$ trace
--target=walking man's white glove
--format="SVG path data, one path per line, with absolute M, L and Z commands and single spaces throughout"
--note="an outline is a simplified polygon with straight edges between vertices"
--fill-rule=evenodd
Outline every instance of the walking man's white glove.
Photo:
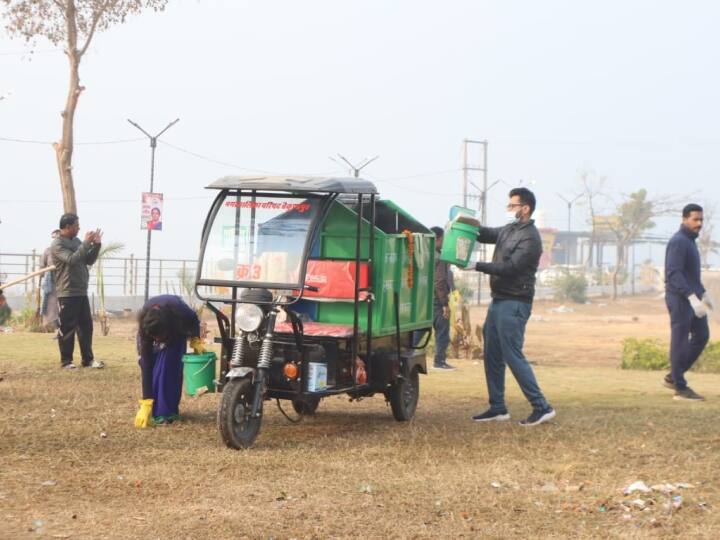
M 705 302 L 700 300 L 695 294 L 691 294 L 688 299 L 694 312 L 695 317 L 700 318 L 706 317 L 708 313 L 708 307 Z

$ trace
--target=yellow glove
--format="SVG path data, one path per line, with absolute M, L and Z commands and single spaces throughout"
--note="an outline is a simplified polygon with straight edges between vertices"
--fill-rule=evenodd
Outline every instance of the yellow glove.
M 147 428 L 151 418 L 154 399 L 143 399 L 139 401 L 140 407 L 136 415 L 134 423 L 136 428 Z
M 193 350 L 195 354 L 202 354 L 206 352 L 206 350 L 201 339 L 198 337 L 193 337 L 190 341 L 190 346 Z

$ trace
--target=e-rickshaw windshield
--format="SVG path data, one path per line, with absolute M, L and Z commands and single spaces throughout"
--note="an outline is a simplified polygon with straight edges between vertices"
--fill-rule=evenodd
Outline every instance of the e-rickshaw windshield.
M 221 195 L 211 216 L 212 222 L 206 227 L 198 285 L 214 286 L 216 293 L 209 296 L 227 296 L 228 291 L 222 291 L 223 287 L 264 287 L 274 289 L 299 289 L 304 278 L 306 254 L 317 220 L 329 196 L 284 194 L 229 191 Z

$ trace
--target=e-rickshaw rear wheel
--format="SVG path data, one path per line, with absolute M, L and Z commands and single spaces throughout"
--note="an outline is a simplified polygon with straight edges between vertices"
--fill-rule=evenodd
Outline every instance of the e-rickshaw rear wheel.
M 292 400 L 292 404 L 293 408 L 297 414 L 309 416 L 314 415 L 318 407 L 320 402 L 320 398 L 315 396 L 311 397 L 307 397 L 297 398 Z
M 419 398 L 419 369 L 416 365 L 410 372 L 408 376 L 401 376 L 386 392 L 386 396 L 391 406 L 393 417 L 398 421 L 408 421 L 412 419 L 416 410 Z
M 260 430 L 262 417 L 261 410 L 259 416 L 252 418 L 251 413 L 252 404 L 255 387 L 249 378 L 230 380 L 224 387 L 219 406 L 217 420 L 219 431 L 224 442 L 228 447 L 236 449 L 245 449 L 252 446 Z

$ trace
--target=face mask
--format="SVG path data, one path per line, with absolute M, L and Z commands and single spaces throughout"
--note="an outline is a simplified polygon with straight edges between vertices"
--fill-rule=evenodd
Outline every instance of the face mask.
M 516 222 L 519 218 L 516 211 L 507 211 L 506 214 L 507 222 L 510 223 Z

